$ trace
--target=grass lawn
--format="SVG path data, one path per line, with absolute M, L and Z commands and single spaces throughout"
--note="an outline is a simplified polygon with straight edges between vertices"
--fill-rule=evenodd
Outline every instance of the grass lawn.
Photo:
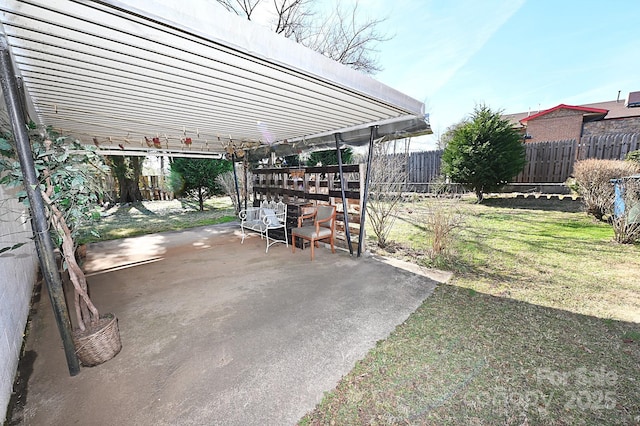
M 138 203 L 117 205 L 101 213 L 101 219 L 95 227 L 100 237 L 92 235 L 88 232 L 84 232 L 80 239 L 81 243 L 110 240 L 167 231 L 185 229 L 199 226 L 203 226 L 232 221 L 236 219 L 233 207 L 228 197 L 215 197 L 204 201 L 204 211 L 200 212 L 197 201 L 178 200 L 166 201 L 145 201 Z
M 491 424 L 640 424 L 640 247 L 613 244 L 611 227 L 591 220 L 571 201 L 489 199 L 483 206 L 464 201 L 457 207 L 464 211 L 466 221 L 448 266 L 457 273 L 447 285 L 440 285 L 432 296 L 385 340 L 380 342 L 300 424 L 454 424 L 458 425 Z M 392 254 L 420 263 L 424 261 L 419 254 L 427 247 L 426 234 L 420 227 L 427 204 L 423 201 L 403 204 L 391 237 L 406 247 Z

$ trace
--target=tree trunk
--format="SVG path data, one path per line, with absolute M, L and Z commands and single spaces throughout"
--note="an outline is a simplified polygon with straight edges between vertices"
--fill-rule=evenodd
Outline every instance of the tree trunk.
M 132 178 L 122 177 L 119 181 L 119 194 L 118 203 L 125 203 L 142 201 L 142 196 L 140 190 L 138 186 L 138 180 L 134 181 Z
M 62 213 L 54 204 L 51 200 L 50 195 L 53 191 L 50 180 L 47 178 L 47 191 L 42 191 L 42 196 L 44 200 L 51 208 L 52 224 L 62 239 L 61 252 L 67 266 L 70 279 L 75 289 L 74 304 L 78 327 L 81 331 L 85 331 L 88 326 L 96 325 L 99 320 L 99 313 L 97 309 L 90 299 L 88 293 L 88 288 L 85 275 L 77 262 L 75 255 L 75 247 L 71 232 Z
M 201 212 L 204 210 L 204 197 L 202 188 L 199 188 L 198 190 L 199 208 Z
M 142 201 L 142 195 L 138 186 L 142 168 L 142 157 L 131 157 L 109 156 L 111 170 L 118 182 L 119 191 L 118 202 L 123 203 Z
M 483 194 L 483 192 L 481 188 L 476 188 L 475 192 L 477 197 L 477 203 L 482 203 L 483 199 L 484 199 Z

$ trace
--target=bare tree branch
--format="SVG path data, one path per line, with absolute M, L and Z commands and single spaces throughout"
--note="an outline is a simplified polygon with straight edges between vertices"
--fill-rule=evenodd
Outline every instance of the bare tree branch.
M 223 6 L 229 11 L 235 13 L 236 15 L 245 17 L 249 20 L 252 20 L 252 15 L 255 9 L 263 0 L 217 0 L 217 2 Z
M 298 42 L 296 34 L 302 33 L 303 29 L 311 25 L 310 21 L 314 14 L 310 6 L 312 2 L 311 0 L 273 0 L 274 6 L 276 13 L 275 23 L 273 28 L 276 33 L 281 34 L 288 38 L 292 38 Z
M 375 144 L 371 164 L 369 193 L 368 197 L 367 211 L 371 227 L 377 239 L 378 246 L 384 249 L 389 243 L 389 235 L 395 221 L 404 190 L 408 179 L 407 164 L 409 153 L 409 143 L 406 139 L 403 144 L 401 141 L 388 141 Z
M 376 58 L 378 44 L 391 38 L 379 31 L 380 25 L 384 23 L 386 19 L 361 18 L 361 13 L 357 0 L 352 6 L 346 7 L 340 1 L 336 0 L 334 9 L 327 15 L 318 14 L 313 10 L 314 0 L 273 0 L 273 11 L 275 16 L 270 24 L 273 31 L 297 42 L 334 60 L 357 70 L 370 74 L 382 70 Z M 266 5 L 260 0 L 216 0 L 229 11 L 252 20 L 255 9 L 260 5 Z
M 377 19 L 367 18 L 363 20 L 360 19 L 359 5 L 356 1 L 350 9 L 346 9 L 339 1 L 330 15 L 323 19 L 320 27 L 310 33 L 308 37 L 300 42 L 306 46 L 328 57 L 353 68 L 371 74 L 381 70 L 378 62 L 375 56 L 377 44 L 388 40 L 391 38 L 377 29 L 387 19 Z

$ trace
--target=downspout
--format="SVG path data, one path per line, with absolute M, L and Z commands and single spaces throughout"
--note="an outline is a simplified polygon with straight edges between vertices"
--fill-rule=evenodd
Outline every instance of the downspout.
M 367 202 L 368 198 L 372 159 L 373 155 L 374 141 L 377 131 L 377 127 L 373 126 L 370 129 L 370 135 L 369 148 L 367 159 L 367 164 L 364 191 L 361 214 L 359 235 L 359 239 L 357 257 L 361 257 L 362 250 L 364 245 L 365 223 Z
M 32 224 L 35 243 L 43 276 L 44 276 L 59 332 L 61 336 L 69 372 L 72 377 L 80 372 L 79 362 L 75 352 L 72 336 L 72 329 L 68 313 L 61 277 L 58 270 L 54 254 L 54 247 L 49 232 L 49 225 L 46 214 L 46 209 L 40 192 L 25 122 L 25 118 L 19 97 L 17 80 L 14 74 L 12 60 L 10 56 L 8 41 L 4 34 L 0 34 L 0 81 L 9 118 L 15 139 L 17 151 L 32 215 Z
M 339 138 L 340 140 L 340 136 L 339 132 L 334 134 L 336 145 L 337 155 L 339 170 L 340 185 L 341 189 L 341 194 L 343 206 L 343 220 L 345 228 L 345 232 L 350 255 L 353 256 L 353 251 L 349 227 L 348 210 L 348 206 L 346 201 L 345 188 L 344 189 L 345 184 L 341 154 L 340 145 Z

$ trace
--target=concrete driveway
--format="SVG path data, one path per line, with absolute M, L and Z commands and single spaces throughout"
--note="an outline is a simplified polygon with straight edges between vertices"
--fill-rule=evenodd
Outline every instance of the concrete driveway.
M 34 319 L 27 346 L 35 356 L 22 423 L 32 425 L 212 425 L 292 425 L 312 409 L 369 350 L 409 316 L 433 291 L 436 281 L 370 258 L 351 258 L 348 253 L 320 248 L 311 263 L 308 250 L 295 250 L 276 244 L 265 255 L 263 242 L 255 235 L 241 244 L 237 224 L 227 224 L 174 233 L 165 233 L 90 245 L 86 264 L 92 298 L 102 313 L 113 312 L 118 316 L 123 348 L 119 356 L 100 366 L 82 369 L 78 376 L 70 378 L 48 298 L 43 297 Z

